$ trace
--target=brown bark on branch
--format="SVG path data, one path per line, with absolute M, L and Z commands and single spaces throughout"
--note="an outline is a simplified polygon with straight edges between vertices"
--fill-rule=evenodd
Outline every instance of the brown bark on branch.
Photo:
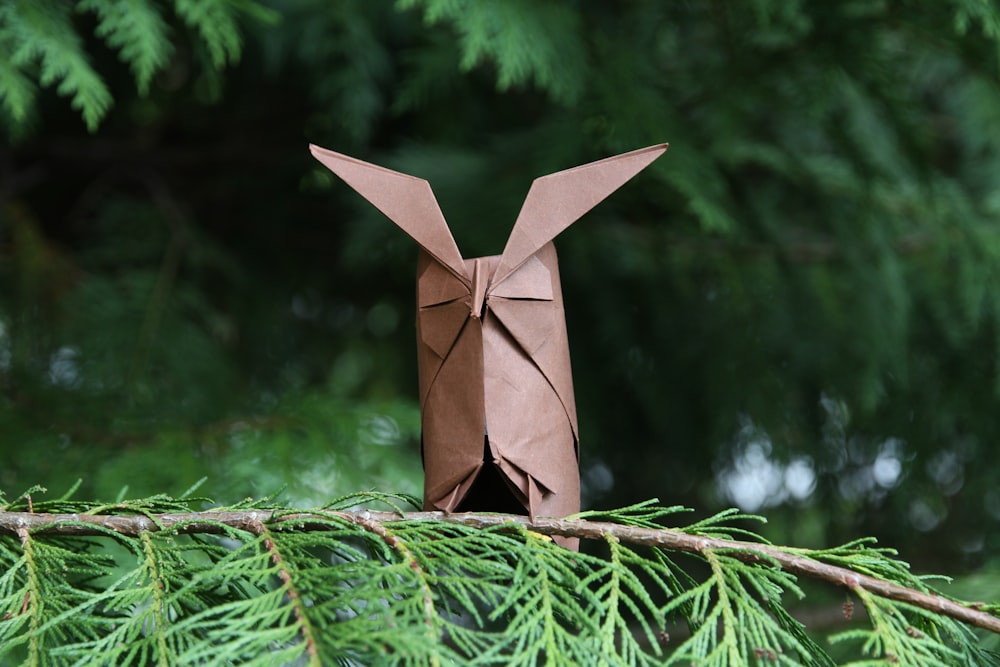
M 219 534 L 230 528 L 258 534 L 261 522 L 269 523 L 277 530 L 287 523 L 299 530 L 323 530 L 326 526 L 323 521 L 338 519 L 365 527 L 402 521 L 431 520 L 452 523 L 475 528 L 492 528 L 506 525 L 522 527 L 541 534 L 601 540 L 610 535 L 623 542 L 694 554 L 722 551 L 745 562 L 774 563 L 789 573 L 822 580 L 853 590 L 863 589 L 882 597 L 907 603 L 963 622 L 969 625 L 1000 634 L 1000 618 L 936 594 L 928 593 L 799 555 L 766 544 L 693 535 L 676 530 L 647 528 L 594 521 L 496 514 L 421 512 L 404 513 L 362 510 L 289 513 L 269 510 L 172 513 L 149 515 L 112 515 L 0 512 L 0 534 L 22 535 L 26 532 L 37 535 L 87 536 L 105 535 L 109 532 L 130 536 L 162 530 L 188 534 Z

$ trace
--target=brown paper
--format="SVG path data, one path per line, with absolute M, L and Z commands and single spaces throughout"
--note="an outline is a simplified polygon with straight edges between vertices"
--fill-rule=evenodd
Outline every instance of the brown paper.
M 446 511 L 517 511 L 558 518 L 579 511 L 578 432 L 567 337 L 554 237 L 661 155 L 668 145 L 660 144 L 538 178 L 532 183 L 502 255 L 463 260 L 427 181 L 363 162 L 316 146 L 309 147 L 315 157 L 411 236 L 420 246 L 417 271 L 417 324 L 419 381 L 422 422 L 422 453 L 425 475 L 424 507 Z M 575 540 L 559 540 L 574 547 Z

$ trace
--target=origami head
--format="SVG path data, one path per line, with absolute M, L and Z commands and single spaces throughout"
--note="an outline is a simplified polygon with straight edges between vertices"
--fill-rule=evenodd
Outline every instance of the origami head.
M 553 238 L 662 154 L 668 148 L 664 143 L 535 179 L 501 255 L 465 260 L 461 255 L 427 181 L 390 170 L 311 145 L 310 150 L 316 158 L 411 236 L 421 248 L 417 269 L 417 325 L 425 509 L 527 512 L 531 515 L 564 516 L 579 511 L 578 432 L 561 289 Z

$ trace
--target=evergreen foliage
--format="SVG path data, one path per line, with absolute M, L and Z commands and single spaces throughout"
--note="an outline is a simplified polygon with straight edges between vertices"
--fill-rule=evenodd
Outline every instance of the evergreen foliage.
M 132 70 L 139 93 L 146 96 L 154 76 L 167 65 L 174 49 L 169 37 L 170 30 L 162 12 L 161 3 L 150 0 L 83 0 L 74 4 L 57 0 L 9 0 L 0 7 L 0 95 L 9 122 L 16 130 L 26 124 L 35 103 L 35 83 L 45 87 L 55 86 L 59 95 L 71 98 L 71 106 L 80 113 L 88 129 L 94 132 L 113 104 L 111 92 L 88 58 L 81 38 L 73 24 L 73 13 L 93 13 L 98 21 L 94 31 Z M 243 12 L 265 21 L 274 21 L 277 15 L 252 0 L 173 0 L 173 9 L 177 16 L 199 35 L 213 67 L 220 69 L 239 60 L 243 43 L 237 16 Z
M 555 101 L 570 103 L 576 101 L 584 88 L 585 64 L 585 51 L 582 41 L 580 17 L 571 7 L 560 3 L 532 3 L 528 0 L 492 3 L 446 0 L 401 0 L 397 4 L 402 10 L 422 6 L 425 23 L 432 25 L 442 22 L 453 23 L 459 32 L 461 56 L 458 66 L 467 71 L 485 63 L 495 64 L 497 87 L 501 90 L 528 85 L 535 85 L 549 94 Z
M 100 505 L 63 499 L 45 502 L 26 494 L 5 506 L 6 511 L 31 509 L 33 521 L 55 512 L 52 522 L 19 527 L 0 514 L 9 533 L 0 538 L 0 558 L 5 566 L 0 582 L 0 658 L 26 665 L 86 665 L 99 656 L 104 665 L 446 664 L 507 665 L 870 665 L 997 665 L 1000 657 L 982 649 L 975 634 L 950 618 L 851 586 L 868 617 L 834 639 L 863 641 L 855 657 L 838 664 L 787 610 L 786 599 L 805 596 L 795 577 L 766 558 L 742 559 L 736 550 L 704 546 L 695 555 L 707 568 L 702 581 L 692 578 L 671 548 L 639 548 L 615 528 L 656 528 L 682 511 L 648 503 L 580 518 L 602 520 L 604 556 L 572 552 L 522 524 L 500 520 L 485 528 L 404 512 L 412 500 L 401 496 L 355 494 L 306 513 L 260 501 L 191 514 L 202 499 L 158 497 Z M 862 542 L 824 551 L 791 549 L 797 559 L 835 562 L 846 569 L 925 590 L 927 583 L 908 574 L 906 564 Z M 727 542 L 751 551 L 762 538 L 733 524 L 751 517 L 728 512 L 671 531 L 678 535 L 718 539 L 749 538 L 752 542 Z M 104 515 L 138 519 L 136 531 L 98 521 Z M 691 629 L 687 637 L 669 638 L 668 622 L 677 634 L 683 622 Z M 390 513 L 351 508 L 389 503 Z M 80 528 L 98 537 L 71 537 Z
M 56 86 L 57 93 L 71 98 L 71 105 L 80 112 L 89 129 L 93 130 L 112 104 L 111 93 L 91 65 L 83 47 L 82 41 L 71 25 L 72 4 L 44 0 L 40 2 L 9 2 L 0 7 L 0 41 L 3 45 L 5 85 L 2 92 L 5 109 L 15 123 L 24 123 L 34 103 L 34 78 L 42 86 Z
M 111 47 L 117 50 L 122 61 L 128 64 L 133 73 L 139 93 L 147 95 L 154 75 L 166 65 L 172 52 L 172 46 L 168 38 L 168 28 L 156 5 L 140 0 L 83 0 L 77 4 L 77 10 L 93 12 L 99 17 L 99 23 L 95 30 L 95 35 L 101 38 Z

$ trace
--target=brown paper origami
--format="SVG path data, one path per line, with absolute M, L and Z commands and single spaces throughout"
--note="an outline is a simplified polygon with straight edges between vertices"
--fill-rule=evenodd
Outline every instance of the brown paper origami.
M 538 178 L 532 183 L 502 255 L 472 259 L 462 257 L 427 181 L 310 145 L 311 154 L 412 237 L 420 247 L 417 271 L 417 325 L 419 382 L 422 422 L 422 453 L 425 475 L 424 508 L 447 511 L 501 511 L 560 517 L 579 511 L 578 431 L 568 345 L 554 237 L 661 155 L 668 147 L 664 143 Z

